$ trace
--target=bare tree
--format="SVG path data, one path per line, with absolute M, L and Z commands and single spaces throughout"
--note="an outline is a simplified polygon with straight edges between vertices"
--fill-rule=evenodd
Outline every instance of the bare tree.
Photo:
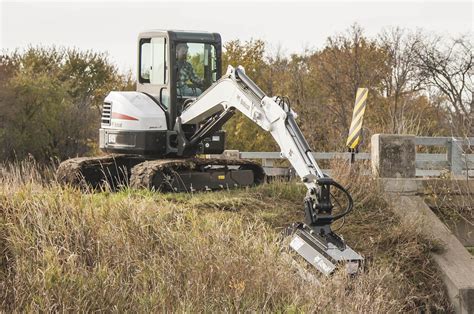
M 453 135 L 460 136 L 474 136 L 472 133 L 472 127 L 474 123 L 474 105 L 473 100 L 474 84 L 474 61 L 472 37 L 466 36 L 447 41 L 443 38 L 439 36 L 419 43 L 417 51 L 418 65 L 428 87 L 433 87 L 439 90 L 445 98 L 445 105 L 451 114 L 451 128 Z
M 386 98 L 388 103 L 388 113 L 391 121 L 390 132 L 396 134 L 405 133 L 413 128 L 407 128 L 408 125 L 413 125 L 416 121 L 406 121 L 416 117 L 408 107 L 413 104 L 414 95 L 422 88 L 421 83 L 422 83 L 416 61 L 417 51 L 420 41 L 420 33 L 410 33 L 403 29 L 397 27 L 383 30 L 378 39 L 380 45 L 385 51 L 388 57 L 385 59 L 387 71 L 386 75 L 382 80 L 382 92 Z

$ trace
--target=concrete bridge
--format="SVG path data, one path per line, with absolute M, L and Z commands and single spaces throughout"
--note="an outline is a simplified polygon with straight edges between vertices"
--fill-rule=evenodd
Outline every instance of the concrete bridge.
M 469 180 L 470 169 L 472 169 L 471 156 L 463 156 L 461 142 L 453 139 L 450 144 L 455 143 L 457 148 L 448 149 L 448 164 L 450 168 L 451 180 L 438 180 L 422 178 L 416 178 L 416 141 L 414 136 L 398 136 L 377 134 L 372 137 L 372 145 L 371 155 L 372 173 L 383 181 L 385 190 L 385 197 L 399 216 L 403 219 L 422 221 L 423 231 L 428 237 L 438 240 L 443 246 L 444 250 L 433 254 L 433 258 L 439 267 L 450 298 L 457 313 L 474 313 L 474 256 L 469 253 L 463 245 L 462 241 L 472 244 L 471 233 L 474 233 L 474 222 L 467 220 L 465 225 L 464 234 L 456 234 L 445 225 L 432 210 L 429 205 L 434 206 L 444 206 L 430 200 L 429 195 L 436 195 L 439 200 L 441 195 L 452 194 L 446 201 L 451 202 L 460 196 L 467 201 L 465 210 L 473 211 L 474 186 L 473 181 Z M 468 141 L 466 145 L 472 145 Z

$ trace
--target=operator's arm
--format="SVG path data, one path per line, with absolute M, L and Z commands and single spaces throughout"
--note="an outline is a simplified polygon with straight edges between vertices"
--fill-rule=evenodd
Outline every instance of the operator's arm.
M 191 63 L 187 62 L 186 62 L 184 66 L 185 75 L 187 80 L 188 80 L 195 85 L 199 85 L 198 86 L 202 85 L 203 81 L 203 79 L 197 76 Z

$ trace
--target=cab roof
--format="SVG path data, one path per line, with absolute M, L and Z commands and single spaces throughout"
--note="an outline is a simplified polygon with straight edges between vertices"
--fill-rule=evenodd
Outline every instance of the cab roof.
M 163 30 L 157 29 L 155 30 L 148 30 L 144 31 L 139 34 L 139 38 L 147 38 L 166 35 L 172 40 L 180 41 L 184 41 L 213 42 L 220 42 L 221 40 L 220 34 L 202 31 L 177 30 Z

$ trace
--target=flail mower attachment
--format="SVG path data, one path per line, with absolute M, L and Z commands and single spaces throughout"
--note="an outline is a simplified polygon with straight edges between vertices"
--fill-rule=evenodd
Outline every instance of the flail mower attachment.
M 349 193 L 339 184 L 328 177 L 318 179 L 319 191 L 314 190 L 310 191 L 310 195 L 305 198 L 305 223 L 295 223 L 292 227 L 292 238 L 289 246 L 312 265 L 325 275 L 330 275 L 339 266 L 345 265 L 347 273 L 353 275 L 359 272 L 363 261 L 363 257 L 348 246 L 341 237 L 332 231 L 330 227 L 332 223 L 348 214 L 353 209 L 353 200 Z M 335 215 L 332 214 L 333 206 L 331 199 L 331 186 L 341 191 L 344 195 L 347 201 L 347 205 L 345 209 L 342 213 Z

